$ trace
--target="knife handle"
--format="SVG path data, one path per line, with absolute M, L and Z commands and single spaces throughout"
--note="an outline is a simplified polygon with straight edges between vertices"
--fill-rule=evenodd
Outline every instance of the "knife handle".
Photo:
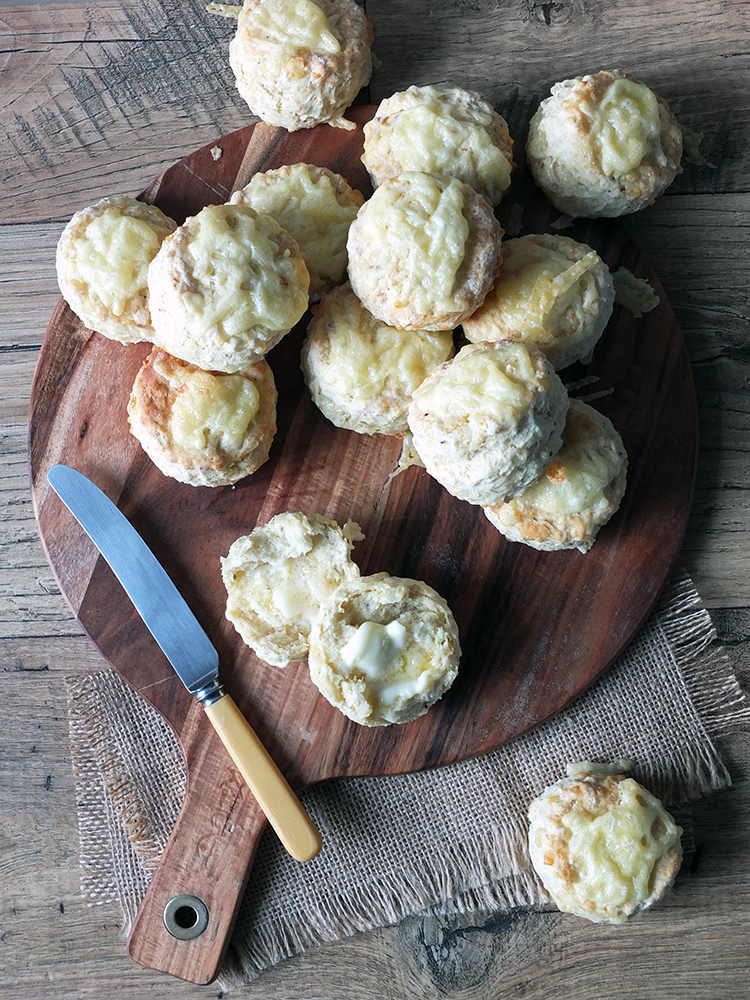
M 291 856 L 302 862 L 310 860 L 318 854 L 322 845 L 320 833 L 266 749 L 231 697 L 225 693 L 221 698 L 205 706 L 205 711 L 210 721 L 282 843 Z

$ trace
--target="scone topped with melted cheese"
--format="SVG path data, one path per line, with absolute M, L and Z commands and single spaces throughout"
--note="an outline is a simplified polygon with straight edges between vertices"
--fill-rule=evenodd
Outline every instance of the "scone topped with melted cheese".
M 314 402 L 325 416 L 337 426 L 365 434 L 404 434 L 408 432 L 407 411 L 413 392 L 437 366 L 453 355 L 452 332 L 405 331 L 394 328 L 373 317 L 346 284 L 329 292 L 313 310 L 314 314 L 302 349 L 301 362 L 305 380 Z
M 672 885 L 682 860 L 681 830 L 659 800 L 634 779 L 615 771 L 630 768 L 630 762 L 618 761 L 611 767 L 584 762 L 568 766 L 568 776 L 549 786 L 529 807 L 529 849 L 533 866 L 556 905 L 563 911 L 597 922 L 619 924 L 656 903 Z
M 617 510 L 625 492 L 627 457 L 621 438 L 608 418 L 580 400 L 570 399 L 561 447 L 542 476 L 517 496 L 503 504 L 483 508 L 487 518 L 509 540 L 523 543 L 540 550 L 577 549 L 583 553 L 591 549 L 599 530 Z
M 247 204 L 259 214 L 272 216 L 295 240 L 310 274 L 309 300 L 316 301 L 327 291 L 345 280 L 347 261 L 346 244 L 349 228 L 364 200 L 361 193 L 353 189 L 343 177 L 326 168 L 304 163 L 296 163 L 264 172 L 256 173 L 245 187 L 231 196 L 230 204 Z
M 147 454 L 164 475 L 194 486 L 228 486 L 253 473 L 267 460 L 276 429 L 276 389 L 272 371 L 264 359 L 241 372 L 230 374 L 207 372 L 155 348 L 144 363 L 136 378 L 128 405 L 129 428 Z
M 535 181 L 558 210 L 574 217 L 615 217 L 638 211 L 655 200 L 681 171 L 682 132 L 667 103 L 641 81 L 618 70 L 606 71 L 562 81 L 553 86 L 550 97 L 543 101 L 531 121 L 526 149 L 527 159 Z
M 292 131 L 324 123 L 351 130 L 356 126 L 342 116 L 361 88 L 368 83 L 372 71 L 371 48 L 373 32 L 364 11 L 352 0 L 245 0 L 238 21 L 237 31 L 229 47 L 229 59 L 239 93 L 253 112 L 265 122 Z
M 612 313 L 615 295 L 613 278 L 607 266 L 591 247 L 563 236 L 542 234 L 525 236 L 504 241 L 502 268 L 493 288 L 477 311 L 463 323 L 464 335 L 473 343 L 501 340 L 519 340 L 532 344 L 544 353 L 557 370 L 588 357 L 601 336 Z
M 424 714 L 448 689 L 456 678 L 461 652 L 457 626 L 447 603 L 435 590 L 420 581 L 380 573 L 344 582 L 323 604 L 312 625 L 308 660 L 311 679 L 326 699 L 351 720 L 365 726 L 380 726 L 411 721 Z
M 470 187 L 456 178 L 439 178 L 422 172 L 406 171 L 395 178 L 385 180 L 361 208 L 348 233 L 349 279 L 356 295 L 373 315 L 389 325 L 403 329 L 441 330 L 453 329 L 480 306 L 492 285 L 500 263 L 502 231 L 488 203 Z
M 280 668 L 305 657 L 308 651 L 310 627 L 322 604 L 341 583 L 359 576 L 359 570 L 350 555 L 354 543 L 364 537 L 356 523 L 348 521 L 343 527 L 319 514 L 284 512 L 235 541 L 230 548 L 227 557 L 221 559 L 221 573 L 227 592 L 226 615 L 244 641 L 263 660 Z
M 262 358 L 302 317 L 308 305 L 309 275 L 296 242 L 272 217 L 258 214 L 246 205 L 211 205 L 189 219 L 166 239 L 149 267 L 148 280 L 155 343 L 166 351 L 207 371 L 239 372 Z
M 478 192 L 493 206 L 497 205 L 510 185 L 513 166 L 513 144 L 506 121 L 478 94 L 455 87 L 431 86 L 413 86 L 382 101 L 373 119 L 364 126 L 365 143 L 362 161 L 376 184 L 409 169 L 442 176 L 457 177 Z
M 91 329 L 111 339 L 124 343 L 152 341 L 154 334 L 149 306 L 147 275 L 149 266 L 164 239 L 178 227 L 156 207 L 127 196 L 111 196 L 75 213 L 61 234 L 56 251 L 56 270 L 61 293 L 73 312 Z
M 559 451 L 568 404 L 568 392 L 542 353 L 520 342 L 502 342 L 466 345 L 454 358 L 438 367 L 414 393 L 407 415 L 415 449 L 428 472 L 454 496 L 483 506 L 500 504 L 517 495 L 542 475 L 554 453 Z

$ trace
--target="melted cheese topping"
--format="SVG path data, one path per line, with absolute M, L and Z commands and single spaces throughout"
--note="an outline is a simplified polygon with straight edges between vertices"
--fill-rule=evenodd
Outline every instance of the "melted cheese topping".
M 76 247 L 75 269 L 79 279 L 87 284 L 90 290 L 114 316 L 121 316 L 132 298 L 146 289 L 148 268 L 160 245 L 160 239 L 145 220 L 112 212 L 102 212 L 86 226 L 85 236 Z
M 627 778 L 618 783 L 619 800 L 600 815 L 592 815 L 584 809 L 574 808 L 560 818 L 568 836 L 568 860 L 576 869 L 578 877 L 572 888 L 579 899 L 593 902 L 598 910 L 618 909 L 648 898 L 651 892 L 650 879 L 655 862 L 680 839 L 680 831 L 659 801 L 633 779 Z
M 637 168 L 646 157 L 652 158 L 662 166 L 667 165 L 661 146 L 661 120 L 658 103 L 652 91 L 643 84 L 624 78 L 619 78 L 611 83 L 594 109 L 591 118 L 590 133 L 602 171 L 608 178 L 623 175 Z
M 273 330 L 287 329 L 294 325 L 307 303 L 306 290 L 300 289 L 291 260 L 281 257 L 274 238 L 278 224 L 267 216 L 258 216 L 249 207 L 220 205 L 207 207 L 184 224 L 193 236 L 186 251 L 190 259 L 193 283 L 199 287 L 185 291 L 194 312 L 201 320 L 204 329 L 219 328 L 227 338 L 240 335 L 257 325 Z
M 209 448 L 229 454 L 237 454 L 241 449 L 248 430 L 260 409 L 260 395 L 254 383 L 241 375 L 218 375 L 198 370 L 188 372 L 182 367 L 175 373 L 171 366 L 156 362 L 153 369 L 178 390 L 169 415 L 169 430 L 176 444 L 188 450 L 198 452 Z
M 431 87 L 420 88 L 420 102 L 383 118 L 382 125 L 387 131 L 390 156 L 406 169 L 418 169 L 430 173 L 455 175 L 467 178 L 482 178 L 483 185 L 503 191 L 510 185 L 511 165 L 506 155 L 493 142 L 489 131 L 492 121 L 491 116 L 476 108 L 452 108 L 450 102 L 450 93 Z
M 272 216 L 299 244 L 301 254 L 311 273 L 338 281 L 342 280 L 347 264 L 346 241 L 349 228 L 357 213 L 359 205 L 354 201 L 344 205 L 340 204 L 330 178 L 325 175 L 313 176 L 305 163 L 293 164 L 288 174 L 274 176 L 272 183 L 268 175 L 256 174 L 241 193 L 242 202 L 248 204 L 258 213 Z
M 421 384 L 430 372 L 449 357 L 452 349 L 452 332 L 404 331 L 391 327 L 375 319 L 352 293 L 345 296 L 336 296 L 325 300 L 318 319 L 328 324 L 328 353 L 324 363 L 327 376 L 342 395 L 359 399 L 373 399 L 382 396 L 389 385 L 403 386 L 408 394 Z
M 422 172 L 403 172 L 396 181 L 387 182 L 377 189 L 357 220 L 364 234 L 398 276 L 403 295 L 403 305 L 413 303 L 417 311 L 427 314 L 435 308 L 452 309 L 451 296 L 458 271 L 464 259 L 465 246 L 469 233 L 469 225 L 463 214 L 464 201 L 463 186 L 459 180 L 441 181 Z
M 307 51 L 323 54 L 337 53 L 342 49 L 333 25 L 319 6 L 311 0 L 262 0 L 241 14 L 243 29 L 263 43 L 280 46 L 293 51 Z
M 490 351 L 460 352 L 454 360 L 447 365 L 441 378 L 420 397 L 429 405 L 429 397 L 433 395 L 436 412 L 444 412 L 449 419 L 468 415 L 473 423 L 491 422 L 503 427 L 513 426 L 518 413 L 532 402 L 538 378 L 531 355 L 524 344 L 504 342 L 497 349 Z
M 515 499 L 516 504 L 529 505 L 543 514 L 556 515 L 575 514 L 595 506 L 601 499 L 604 491 L 621 471 L 623 461 L 615 440 L 605 434 L 599 424 L 586 422 L 585 433 L 577 432 L 573 440 L 564 430 L 562 447 L 556 455 L 550 470 Z
M 598 255 L 593 250 L 575 263 L 559 251 L 528 241 L 508 241 L 501 274 L 491 295 L 492 309 L 500 312 L 505 323 L 512 328 L 521 328 L 530 335 L 534 333 L 541 333 L 558 323 L 567 310 L 576 311 L 595 290 L 594 279 L 586 274 L 600 261 Z

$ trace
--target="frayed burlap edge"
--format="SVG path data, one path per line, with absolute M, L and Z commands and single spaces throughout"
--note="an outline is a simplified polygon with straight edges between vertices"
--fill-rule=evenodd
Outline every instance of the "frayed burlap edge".
M 354 892 L 342 892 L 308 902 L 302 920 L 265 923 L 263 941 L 232 941 L 218 983 L 225 989 L 237 989 L 277 962 L 322 943 L 336 941 L 359 932 L 398 923 L 406 917 L 428 914 L 446 915 L 549 908 L 550 901 L 530 867 L 525 852 L 525 816 L 506 816 L 504 827 L 474 842 L 469 839 L 448 846 L 430 871 L 401 875 L 396 884 L 381 876 Z M 71 734 L 81 828 L 82 891 L 91 903 L 119 900 L 128 926 L 171 828 L 161 816 L 162 829 L 154 831 L 151 804 L 143 802 L 127 765 L 127 751 L 111 745 L 109 720 L 102 718 L 98 685 L 123 683 L 110 671 L 68 681 Z M 750 707 L 732 671 L 726 653 L 717 645 L 714 627 L 688 576 L 679 572 L 666 589 L 649 621 L 663 632 L 704 730 L 704 739 L 682 763 L 681 775 L 654 762 L 638 779 L 658 788 L 663 799 L 686 814 L 681 805 L 728 787 L 731 780 L 714 745 L 714 740 L 750 727 Z M 179 744 L 167 724 L 128 690 L 123 712 L 155 716 L 156 740 L 167 743 L 178 766 L 183 766 Z M 118 841 L 120 829 L 127 838 L 132 857 L 123 861 L 128 852 Z

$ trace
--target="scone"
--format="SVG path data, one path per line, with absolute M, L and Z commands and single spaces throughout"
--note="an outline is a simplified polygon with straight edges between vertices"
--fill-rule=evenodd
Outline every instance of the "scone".
M 629 770 L 629 761 L 618 761 L 614 768 L 586 763 L 568 766 L 568 776 L 547 788 L 529 807 L 529 851 L 534 868 L 559 909 L 596 922 L 619 924 L 651 906 L 661 898 L 673 883 L 682 859 L 681 830 L 657 798 L 633 779 L 612 771 L 623 766 Z
M 371 52 L 373 31 L 363 9 L 351 0 L 246 0 L 239 15 L 236 33 L 229 46 L 229 59 L 239 93 L 255 114 L 268 124 L 292 131 L 324 123 L 351 130 L 356 126 L 342 116 L 361 88 L 369 82 L 372 69 Z
M 326 168 L 304 163 L 298 163 L 254 174 L 248 185 L 231 196 L 230 203 L 248 205 L 258 213 L 272 216 L 296 241 L 310 275 L 309 298 L 315 302 L 327 291 L 345 280 L 347 261 L 346 244 L 349 228 L 364 200 L 363 195 L 352 188 L 344 178 Z
M 362 161 L 376 185 L 405 171 L 419 171 L 440 176 L 457 177 L 478 192 L 493 206 L 497 205 L 510 185 L 513 166 L 513 144 L 506 121 L 479 94 L 456 87 L 432 86 L 411 86 L 405 91 L 394 94 L 380 103 L 373 119 L 364 126 L 364 150 Z
M 308 660 L 311 679 L 326 699 L 354 722 L 370 727 L 409 722 L 424 714 L 448 689 L 456 678 L 461 652 L 457 626 L 447 603 L 436 591 L 422 582 L 379 573 L 342 583 L 322 606 L 312 625 Z
M 148 279 L 155 343 L 174 356 L 209 371 L 239 373 L 266 355 L 303 316 L 308 304 L 309 275 L 295 240 L 270 216 L 260 216 L 246 205 L 213 205 L 190 218 L 164 241 L 149 268 Z
M 428 472 L 454 496 L 481 506 L 497 505 L 515 497 L 541 476 L 560 447 L 568 404 L 567 391 L 542 353 L 519 342 L 506 341 L 487 344 L 468 344 L 451 360 L 438 367 L 415 392 L 407 414 L 414 446 Z
M 310 627 L 322 604 L 341 583 L 359 576 L 359 570 L 350 555 L 354 542 L 364 538 L 356 522 L 347 522 L 344 527 L 318 514 L 284 512 L 235 541 L 230 548 L 227 557 L 221 559 L 221 573 L 227 592 L 226 616 L 244 641 L 262 660 L 283 668 L 293 661 L 303 659 L 308 652 Z
M 615 217 L 638 211 L 654 201 L 681 171 L 682 132 L 666 102 L 640 81 L 618 70 L 606 71 L 562 81 L 552 87 L 551 96 L 543 101 L 531 120 L 526 149 L 527 159 L 535 181 L 558 210 L 574 217 Z
M 394 328 L 373 317 L 346 284 L 328 293 L 315 308 L 301 354 L 301 364 L 307 386 L 315 403 L 324 415 L 336 426 L 365 434 L 405 434 L 408 430 L 407 411 L 413 392 L 437 366 L 451 357 L 454 351 L 452 332 L 405 331 Z
M 149 306 L 147 275 L 149 265 L 157 253 L 163 240 L 177 228 L 177 224 L 156 207 L 127 196 L 111 196 L 75 213 L 64 229 L 57 245 L 56 264 L 58 283 L 65 301 L 86 326 L 107 337 L 125 344 L 153 340 L 154 334 Z
M 500 340 L 520 340 L 533 345 L 543 352 L 557 370 L 588 357 L 601 336 L 612 313 L 615 295 L 613 279 L 607 266 L 589 246 L 560 235 L 528 235 L 504 241 L 502 268 L 493 288 L 477 311 L 463 323 L 463 331 L 468 340 L 475 343 Z
M 266 361 L 262 360 L 241 372 L 232 374 L 206 372 L 155 347 L 144 363 L 136 378 L 128 405 L 129 428 L 149 457 L 164 475 L 194 486 L 223 486 L 232 484 L 256 471 L 267 460 L 276 429 L 276 389 L 273 374 Z
M 599 530 L 617 510 L 625 492 L 627 459 L 622 440 L 609 419 L 581 400 L 571 399 L 564 428 L 562 446 L 541 478 L 515 497 L 503 504 L 483 508 L 487 518 L 509 540 L 523 543 L 540 550 L 577 549 L 584 553 L 591 548 Z
M 494 280 L 500 263 L 502 231 L 488 203 L 470 187 L 456 178 L 439 178 L 420 172 L 405 171 L 395 178 L 384 181 L 360 210 L 348 233 L 349 278 L 354 292 L 372 314 L 389 325 L 403 329 L 438 331 L 454 328 L 481 305 Z

